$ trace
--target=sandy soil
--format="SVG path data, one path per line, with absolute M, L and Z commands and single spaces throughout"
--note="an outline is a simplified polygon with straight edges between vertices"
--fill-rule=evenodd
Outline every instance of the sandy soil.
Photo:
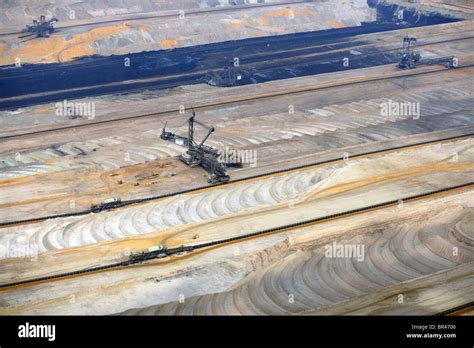
M 215 313 L 292 313 L 337 302 L 468 262 L 473 261 L 472 228 L 472 191 L 413 203 L 366 215 L 332 222 L 335 227 L 326 234 L 324 227 L 319 226 L 304 228 L 309 233 L 290 232 L 197 253 L 155 262 L 144 266 L 1 292 L 5 304 L 4 313 L 50 313 L 57 311 L 64 313 L 109 313 L 158 304 L 164 304 L 145 311 L 164 313 L 212 313 L 211 307 L 195 305 L 213 299 L 213 293 L 222 293 L 218 298 L 227 298 L 227 293 L 239 293 L 243 303 L 248 303 L 245 296 L 255 296 L 273 283 L 268 277 L 297 277 L 298 273 L 293 267 L 318 274 L 335 290 L 329 299 L 324 289 L 316 290 L 322 297 L 309 297 L 312 301 L 296 306 L 282 307 L 281 300 L 290 293 L 273 290 L 278 305 L 240 305 L 237 297 L 237 310 L 228 304 Z M 144 225 L 138 219 L 145 216 L 131 208 L 110 215 L 124 214 L 129 224 L 121 230 L 131 232 L 130 236 L 92 244 L 41 253 L 34 262 L 24 258 L 8 259 L 0 262 L 2 282 L 87 267 L 124 259 L 127 253 L 139 251 L 162 242 L 171 247 L 218 239 L 287 224 L 357 207 L 403 197 L 443 187 L 448 182 L 455 184 L 469 181 L 474 173 L 472 140 L 460 142 L 355 161 L 334 170 L 327 178 L 308 186 L 304 195 L 296 198 L 282 196 L 283 201 L 257 202 L 278 193 L 295 192 L 290 179 L 276 181 L 273 189 L 270 181 L 265 181 L 253 195 L 255 200 L 252 204 L 250 187 L 229 189 L 228 198 L 214 191 L 207 195 L 208 199 L 221 196 L 231 206 L 214 205 L 196 197 L 195 201 L 203 204 L 184 203 L 179 217 L 185 219 L 186 208 L 192 214 L 199 214 L 199 207 L 211 215 L 207 217 L 195 215 L 184 224 L 142 234 L 131 228 Z M 366 245 L 365 263 L 360 264 L 361 271 L 372 283 L 360 283 L 359 275 L 347 269 L 353 280 L 333 278 L 330 273 L 340 274 L 339 267 L 354 267 L 352 258 L 328 258 L 321 252 L 326 244 L 334 242 L 351 245 Z M 53 232 L 43 239 L 53 242 L 59 236 L 73 236 L 75 229 L 91 236 L 82 225 L 73 223 L 70 228 Z M 17 237 L 4 244 L 11 246 L 19 242 L 26 242 L 24 237 L 35 230 L 25 225 L 29 232 L 13 229 L 3 234 Z M 307 243 L 316 238 L 320 241 L 307 249 L 297 246 L 287 258 L 291 238 Z M 100 217 L 92 230 L 92 235 L 100 236 L 101 222 L 113 223 L 114 219 Z M 190 299 L 183 309 L 180 303 L 172 302 L 181 294 Z M 160 208 L 155 204 L 146 211 L 156 219 Z M 219 212 L 210 210 L 213 206 L 234 211 L 215 217 Z M 93 298 L 84 292 L 86 284 L 88 289 L 98 286 Z M 452 164 L 450 155 L 459 152 L 459 161 Z M 107 294 L 107 304 L 98 299 L 97 293 Z M 300 286 L 298 281 L 288 281 L 287 286 Z M 312 178 L 307 176 L 305 180 L 295 179 L 300 184 Z M 171 217 L 171 210 L 166 210 L 166 219 Z M 248 204 L 239 210 L 237 203 Z M 65 305 L 71 295 L 75 300 Z M 460 252 L 453 254 L 454 246 Z M 32 237 L 31 242 L 42 238 Z M 379 270 L 375 272 L 374 262 Z M 53 287 L 56 292 L 47 291 Z M 28 305 L 22 304 L 28 298 Z M 150 297 L 151 287 L 154 295 Z
M 46 39 L 32 39 L 18 38 L 18 34 L 2 36 L 0 42 L 3 52 L 0 58 L 0 65 L 11 65 L 18 58 L 24 63 L 48 63 L 69 61 L 75 58 L 96 54 L 105 56 L 190 46 L 256 37 L 356 26 L 376 20 L 376 12 L 368 7 L 364 1 L 351 0 L 337 3 L 323 2 L 288 4 L 278 5 L 277 1 L 270 6 L 261 7 L 259 3 L 241 8 L 233 5 L 231 15 L 227 12 L 211 12 L 199 13 L 195 7 L 188 8 L 179 6 L 177 10 L 169 12 L 172 16 L 168 17 L 134 20 L 74 27 L 64 27 L 59 31 Z M 178 10 L 185 12 L 184 18 L 179 14 Z M 65 18 L 66 24 L 70 22 Z M 352 16 L 346 16 L 350 12 Z
M 348 155 L 347 160 L 217 188 L 208 189 L 95 214 L 0 228 L 0 283 L 66 272 L 126 260 L 133 254 L 162 243 L 170 248 L 207 242 L 273 228 L 393 200 L 400 200 L 397 205 L 294 229 L 161 259 L 137 266 L 0 290 L 0 314 L 113 314 L 136 315 L 247 314 L 435 314 L 471 301 L 474 296 L 474 190 L 470 187 L 410 202 L 403 198 L 473 181 L 474 173 L 474 141 L 473 137 L 353 159 L 354 154 L 469 133 L 474 130 L 472 68 L 369 82 L 362 80 L 399 74 L 393 65 L 270 82 L 257 85 L 218 89 L 203 85 L 88 99 L 97 103 L 97 120 L 108 120 L 125 116 L 161 112 L 150 117 L 2 140 L 0 144 L 0 221 L 5 221 L 83 210 L 111 196 L 126 199 L 169 193 L 205 184 L 207 175 L 201 168 L 188 168 L 175 157 L 184 149 L 159 139 L 162 124 L 179 133 L 186 133 L 185 117 L 175 111 L 181 104 L 187 107 L 241 98 L 241 102 L 200 109 L 197 119 L 216 128 L 208 145 L 257 152 L 257 166 L 231 170 L 231 178 L 243 178 L 252 175 Z M 473 62 L 474 44 L 472 40 L 438 41 L 469 36 L 474 24 L 470 21 L 409 31 L 421 39 L 423 56 L 458 55 L 461 65 Z M 54 114 L 54 105 L 46 104 L 12 112 L 0 111 L 1 136 L 89 122 L 86 118 L 67 119 Z M 406 31 L 363 36 L 367 44 L 395 48 Z M 380 109 L 389 102 L 418 104 L 420 114 L 384 115 Z M 297 89 L 326 87 L 356 80 L 358 84 L 254 100 L 247 97 Z M 278 11 L 260 23 L 268 28 L 280 24 L 286 12 L 268 8 L 250 11 Z M 118 32 L 107 32 L 113 25 L 89 28 L 115 40 Z M 244 23 L 232 22 L 236 32 L 252 24 L 250 20 Z M 434 67 L 423 67 L 417 71 L 428 71 Z M 299 18 L 312 15 L 302 11 Z M 164 44 L 176 45 L 172 39 Z

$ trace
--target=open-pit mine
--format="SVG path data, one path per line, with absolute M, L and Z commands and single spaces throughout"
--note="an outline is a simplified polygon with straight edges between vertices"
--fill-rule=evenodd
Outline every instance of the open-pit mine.
M 19 0 L 0 3 L 0 315 L 308 315 L 473 315 L 474 303 L 474 0 L 333 0 L 292 1 L 162 0 L 67 0 L 45 1 Z

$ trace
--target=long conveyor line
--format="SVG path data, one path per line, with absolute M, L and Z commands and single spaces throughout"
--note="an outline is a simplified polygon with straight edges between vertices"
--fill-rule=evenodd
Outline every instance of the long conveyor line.
M 308 220 L 287 225 L 246 234 L 205 243 L 174 248 L 151 251 L 146 251 L 142 253 L 132 255 L 130 259 L 116 263 L 53 275 L 0 284 L 0 288 L 6 288 L 63 278 L 95 272 L 98 272 L 143 263 L 155 259 L 163 258 L 177 254 L 192 252 L 201 249 L 222 245 L 268 234 L 279 233 L 309 226 L 319 223 L 366 212 L 377 209 L 390 207 L 399 204 L 400 200 L 407 202 L 413 201 L 459 190 L 474 187 L 474 182 L 471 182 L 459 185 L 429 192 L 373 205 L 333 214 Z
M 276 171 L 256 175 L 230 181 L 226 183 L 214 185 L 208 185 L 166 194 L 130 200 L 124 200 L 111 209 L 121 208 L 125 206 L 163 199 L 189 193 L 195 193 L 212 188 L 217 188 L 239 183 L 244 183 L 253 180 L 277 175 L 281 175 L 295 171 L 308 169 L 315 166 L 333 164 L 347 159 L 343 157 L 317 162 L 304 165 Z M 377 150 L 358 154 L 351 155 L 348 159 L 355 159 L 367 156 L 372 156 L 394 151 L 444 142 L 463 139 L 473 137 L 474 133 L 467 134 L 427 141 L 406 145 L 393 147 L 381 150 Z M 0 228 L 21 224 L 40 222 L 50 219 L 63 218 L 86 215 L 92 213 L 91 209 L 84 211 L 62 214 L 53 215 L 42 217 L 14 221 L 0 222 Z

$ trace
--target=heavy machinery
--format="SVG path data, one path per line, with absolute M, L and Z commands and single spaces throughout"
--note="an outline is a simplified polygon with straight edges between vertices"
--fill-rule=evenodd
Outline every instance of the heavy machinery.
M 123 201 L 119 198 L 111 198 L 104 201 L 99 204 L 93 204 L 91 207 L 91 212 L 96 213 L 100 213 L 100 212 L 123 206 Z
M 427 59 L 422 59 L 421 55 L 415 51 L 417 39 L 415 37 L 411 37 L 407 35 L 404 39 L 402 48 L 400 50 L 400 57 L 399 68 L 404 69 L 413 69 L 419 66 L 426 65 L 444 65 L 448 68 L 454 68 L 458 66 L 458 62 L 456 57 L 452 56 Z
M 403 45 L 400 51 L 401 58 L 398 66 L 402 69 L 414 69 L 421 58 L 421 55 L 415 52 L 415 48 L 417 40 L 415 37 L 409 37 L 407 34 L 403 41 Z
M 203 144 L 215 130 L 214 127 L 210 127 L 200 122 L 195 119 L 195 114 L 194 110 L 192 116 L 188 118 L 188 137 L 186 138 L 171 132 L 166 131 L 166 123 L 162 131 L 161 139 L 173 142 L 179 145 L 187 147 L 187 151 L 178 157 L 179 159 L 191 167 L 201 166 L 204 169 L 209 173 L 209 177 L 208 181 L 213 184 L 220 183 L 224 183 L 229 181 L 230 177 L 227 172 L 227 167 L 233 166 L 236 167 L 242 167 L 241 163 L 226 164 L 219 161 L 219 150 Z M 197 124 L 206 129 L 207 129 L 207 133 L 200 143 L 196 143 L 194 135 L 195 129 L 195 124 Z
M 31 33 L 20 38 L 31 36 L 42 37 L 48 37 L 55 31 L 54 24 L 58 22 L 58 19 L 54 18 L 47 21 L 46 20 L 45 16 L 41 16 L 39 20 L 33 20 L 33 25 L 27 25 L 25 29 L 22 30 L 22 33 Z
M 241 85 L 243 81 L 247 78 L 248 73 L 244 72 L 240 67 L 232 62 L 232 64 L 226 66 L 220 71 L 208 73 L 208 74 L 205 78 L 206 83 L 212 86 L 227 87 L 231 87 Z
M 130 260 L 131 264 L 142 263 L 152 259 L 161 258 L 168 256 L 168 249 L 165 244 L 161 244 L 149 248 L 145 251 L 140 253 L 130 255 Z

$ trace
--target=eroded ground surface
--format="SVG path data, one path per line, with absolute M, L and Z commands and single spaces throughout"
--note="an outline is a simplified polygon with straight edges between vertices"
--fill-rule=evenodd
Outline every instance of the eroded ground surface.
M 85 210 L 92 204 L 114 196 L 126 199 L 157 195 L 183 189 L 206 185 L 207 175 L 199 168 L 190 169 L 175 158 L 184 148 L 159 139 L 163 126 L 184 135 L 188 129 L 185 121 L 191 110 L 186 109 L 184 114 L 168 110 L 233 101 L 229 104 L 204 108 L 198 111 L 199 120 L 216 128 L 216 132 L 209 138 L 208 144 L 222 150 L 229 149 L 246 150 L 257 155 L 242 169 L 231 169 L 232 178 L 239 178 L 313 162 L 381 149 L 472 132 L 473 87 L 466 75 L 472 74 L 472 68 L 428 73 L 440 67 L 421 67 L 419 71 L 427 74 L 406 77 L 392 65 L 356 70 L 226 89 L 217 89 L 207 86 L 194 86 L 166 92 L 155 92 L 92 99 L 96 104 L 97 115 L 92 121 L 86 117 L 70 120 L 54 113 L 55 104 L 46 104 L 13 112 L 1 111 L 5 135 L 21 134 L 31 131 L 108 120 L 134 115 L 151 114 L 147 117 L 3 140 L 0 146 L 2 198 L 1 212 L 12 220 Z M 458 54 L 463 64 L 470 64 L 474 40 L 459 40 L 428 48 L 438 54 Z M 420 103 L 419 115 L 381 114 L 382 106 L 391 102 Z M 440 39 L 449 38 L 461 27 L 457 24 L 441 26 L 445 32 Z M 321 90 L 270 97 L 273 95 L 312 88 Z M 384 33 L 388 40 L 400 39 L 405 33 L 390 34 Z M 393 76 L 400 78 L 368 82 L 363 81 Z M 197 138 L 204 137 L 205 129 L 197 129 Z M 8 202 L 8 196 L 16 196 L 15 205 Z M 347 82 L 361 82 L 354 85 L 336 87 Z M 263 99 L 247 99 L 261 96 L 271 96 Z
M 74 271 L 127 260 L 130 256 L 161 244 L 169 248 L 202 244 L 348 212 L 352 213 L 275 232 L 121 268 L 0 289 L 0 314 L 111 314 L 140 315 L 243 314 L 436 314 L 471 302 L 474 297 L 474 177 L 473 58 L 472 21 L 357 36 L 358 46 L 352 56 L 370 55 L 371 49 L 397 50 L 404 35 L 417 35 L 422 57 L 458 56 L 460 67 L 424 66 L 408 72 L 398 70 L 394 64 L 294 78 L 231 88 L 218 88 L 200 84 L 159 91 L 149 90 L 79 100 L 95 103 L 96 111 L 94 118 L 57 116 L 55 102 L 0 113 L 0 223 L 83 211 L 108 198 L 134 199 L 173 193 L 177 195 L 98 213 L 0 227 L 0 284 Z M 351 1 L 360 9 L 351 20 L 333 15 L 322 18 L 321 13 L 329 13 L 326 2 L 242 8 L 232 18 L 225 12 L 192 15 L 216 19 L 216 31 L 227 34 L 214 40 L 231 40 L 236 35 L 276 34 L 355 25 L 371 14 L 365 1 Z M 244 179 L 261 173 L 270 175 L 188 193 L 179 191 L 207 185 L 207 174 L 200 167 L 189 168 L 176 158 L 185 148 L 159 139 L 163 126 L 185 136 L 192 106 L 200 121 L 217 129 L 206 143 L 220 150 L 235 149 L 256 155 L 242 169 L 229 169 L 232 179 Z M 124 40 L 141 41 L 129 30 L 149 21 L 154 24 L 139 29 L 142 36 L 158 30 L 166 36 L 173 31 L 176 18 L 165 18 L 158 23 L 150 19 L 120 23 L 95 23 L 90 27 L 74 27 L 51 38 L 51 45 L 77 39 L 91 31 L 123 26 Z M 148 8 L 138 1 L 105 14 L 97 3 L 86 13 L 78 6 L 79 21 L 113 20 L 125 16 L 178 9 L 163 1 Z M 94 47 L 102 54 L 110 54 L 106 47 L 121 47 L 115 33 L 104 32 L 105 38 Z M 385 113 L 381 110 L 391 103 L 409 103 L 420 108 L 407 113 Z M 220 9 L 223 3 L 188 0 L 186 5 L 195 10 Z M 468 5 L 441 1 L 436 6 L 451 14 Z M 1 15 L 9 17 L 3 30 L 20 24 L 12 16 L 21 6 Z M 285 27 L 289 9 L 297 13 L 296 27 Z M 198 43 L 191 34 L 170 46 Z M 144 46 L 157 49 L 160 36 L 154 35 Z M 461 185 L 466 186 L 414 199 L 408 198 Z M 393 201 L 391 205 L 362 211 L 355 210 Z M 56 47 L 47 59 L 58 60 Z M 33 5 L 26 13 L 32 16 L 39 10 Z M 202 138 L 206 131 L 198 129 L 195 137 Z M 307 59 L 322 59 L 314 51 Z M 45 57 L 32 50 L 32 57 Z M 306 168 L 287 169 L 312 164 Z
M 110 313 L 131 308 L 154 307 L 128 313 L 156 312 L 163 313 L 289 313 L 322 307 L 473 261 L 472 190 L 462 190 L 448 196 L 394 207 L 380 213 L 374 212 L 343 220 L 278 234 L 155 262 L 147 265 L 34 286 L 34 296 L 22 296 L 31 291 L 28 287 L 3 291 L 5 313 L 52 313 L 56 311 L 71 313 Z M 89 267 L 99 264 L 122 260 L 129 254 L 160 242 L 172 247 L 215 240 L 288 224 L 355 208 L 440 189 L 449 181 L 451 185 L 468 183 L 474 173 L 474 153 L 472 139 L 417 149 L 291 174 L 278 178 L 180 197 L 169 202 L 163 201 L 69 221 L 48 221 L 40 227 L 33 225 L 4 229 L 2 245 L 8 245 L 11 253 L 40 248 L 39 259 L 8 259 L 1 262 L 2 282 Z M 344 245 L 362 245 L 367 249 L 361 261 L 350 258 L 328 258 L 323 252 L 330 241 Z M 89 295 L 95 285 L 98 293 L 107 294 L 107 303 Z M 299 301 L 283 306 L 284 301 L 291 293 Z M 188 299 L 182 307 L 174 296 L 182 294 Z M 459 157 L 453 162 L 452 153 L 458 153 Z M 73 303 L 66 302 L 72 295 Z M 302 242 L 305 248 L 294 244 Z
M 340 2 L 336 4 L 329 2 L 276 1 L 257 4 L 233 6 L 226 2 L 190 0 L 185 3 L 170 1 L 164 3 L 148 1 L 137 1 L 137 7 L 146 14 L 126 12 L 130 7 L 114 14 L 100 16 L 100 12 L 79 4 L 68 9 L 57 9 L 59 31 L 46 40 L 33 40 L 26 38 L 19 38 L 20 34 L 1 35 L 0 40 L 1 57 L 0 65 L 15 64 L 15 59 L 20 58 L 23 63 L 46 63 L 70 61 L 75 58 L 97 54 L 105 56 L 190 46 L 256 37 L 357 26 L 364 22 L 370 22 L 376 20 L 376 10 L 370 9 L 365 1 Z M 2 33 L 16 32 L 34 19 L 33 14 L 21 17 L 12 15 L 13 9 L 9 8 L 3 15 L 9 18 L 4 23 L 19 21 L 15 27 L 3 28 Z M 108 8 L 106 3 L 96 1 L 91 6 Z M 70 10 L 75 10 L 76 20 L 71 20 L 67 15 Z M 210 6 L 211 2 L 221 6 Z M 140 19 L 140 17 L 153 17 L 148 19 Z M 350 11 L 353 16 L 346 16 Z M 37 14 L 40 9 L 32 12 Z M 122 2 L 121 6 L 128 6 Z M 50 16 L 57 15 L 51 12 Z

